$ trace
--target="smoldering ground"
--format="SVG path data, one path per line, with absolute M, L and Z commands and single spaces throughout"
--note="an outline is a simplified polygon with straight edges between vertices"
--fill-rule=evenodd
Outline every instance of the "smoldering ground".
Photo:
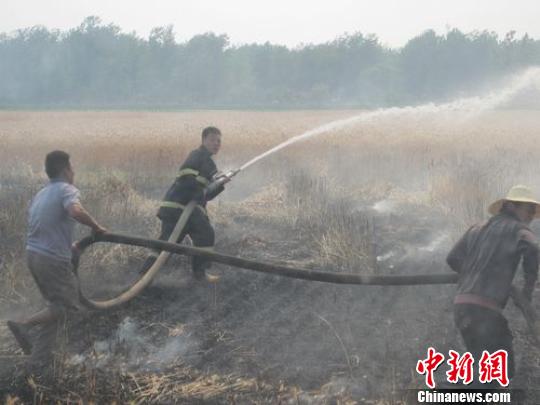
M 441 352 L 462 346 L 452 325 L 451 302 L 453 290 L 451 286 L 401 287 L 346 287 L 279 278 L 217 266 L 223 278 L 217 288 L 194 286 L 184 259 L 172 260 L 150 289 L 125 307 L 112 313 L 98 315 L 74 325 L 71 330 L 71 355 L 67 358 L 68 369 L 107 375 L 117 373 L 145 378 L 170 374 L 175 367 L 203 370 L 208 374 L 252 378 L 269 384 L 281 382 L 302 388 L 298 392 L 307 403 L 324 403 L 334 398 L 352 398 L 360 402 L 374 398 L 390 400 L 399 398 L 401 388 L 421 385 L 421 380 L 410 372 L 428 345 L 435 345 Z M 417 204 L 396 199 L 393 213 L 375 214 L 372 205 L 353 209 L 351 215 L 362 220 L 370 217 L 374 249 L 380 259 L 371 270 L 387 274 L 405 274 L 439 272 L 450 241 L 440 241 L 440 231 L 446 228 L 447 218 L 437 218 L 434 212 L 422 210 Z M 307 237 L 298 237 L 298 225 L 273 224 L 266 218 L 248 217 L 237 214 L 229 224 L 218 223 L 219 249 L 243 256 L 294 262 L 305 267 L 316 267 L 312 252 L 316 250 L 316 239 L 306 246 Z M 511 308 L 518 339 L 517 349 L 523 354 L 528 346 L 525 327 L 518 312 Z M 104 287 L 94 286 L 86 279 L 88 289 L 98 288 L 102 293 Z M 217 399 L 210 397 L 206 400 L 227 401 L 221 392 Z M 390 251 L 393 256 L 382 259 Z M 125 267 L 125 275 L 132 270 Z M 242 400 L 242 392 L 236 394 Z
M 187 259 L 174 256 L 152 286 L 127 305 L 109 312 L 90 314 L 69 324 L 66 363 L 55 387 L 38 387 L 44 395 L 60 399 L 124 400 L 215 403 L 274 402 L 328 403 L 337 400 L 396 402 L 402 389 L 423 385 L 414 368 L 430 345 L 442 352 L 463 348 L 452 321 L 453 286 L 392 287 L 342 286 L 288 279 L 217 265 L 213 267 L 222 277 L 216 287 L 192 282 Z M 515 182 L 527 183 L 538 190 L 536 130 L 539 124 L 537 114 L 524 111 L 496 111 L 474 118 L 437 120 L 437 115 L 401 117 L 349 126 L 327 136 L 296 144 L 242 173 L 210 208 L 218 239 L 216 249 L 229 254 L 309 268 L 376 274 L 446 273 L 444 259 L 449 247 L 469 224 L 485 219 L 485 206 Z M 196 126 L 211 119 L 224 131 L 224 149 L 217 158 L 221 168 L 235 167 L 280 141 L 326 121 L 351 116 L 351 112 L 286 113 L 216 114 L 144 114 L 79 113 L 68 115 L 67 124 L 53 130 L 58 113 L 17 113 L 17 127 L 1 120 L 9 140 L 2 152 L 3 182 L 22 183 L 27 187 L 0 189 L 2 246 L 2 318 L 29 313 L 40 306 L 37 292 L 24 266 L 24 206 L 43 180 L 37 176 L 43 155 L 52 145 L 72 151 L 79 172 L 77 180 L 89 210 L 112 230 L 150 237 L 159 233 L 155 210 L 184 152 L 197 142 Z M 94 297 L 112 296 L 131 284 L 146 253 L 143 249 L 103 245 L 92 248 L 83 258 L 80 274 L 85 293 Z M 537 350 L 530 346 L 525 324 L 517 310 L 510 305 L 507 313 L 514 331 L 519 363 L 516 384 L 525 388 L 535 383 L 539 371 Z M 1 357 L 21 354 L 4 327 L 0 332 Z M 35 137 L 25 149 L 13 134 L 23 130 Z M 36 165 L 25 170 L 14 170 L 13 155 Z M 146 140 L 155 120 L 163 123 L 152 142 Z M 50 133 L 39 136 L 35 125 L 42 120 Z M 101 117 L 105 130 L 83 124 Z M 515 145 L 516 130 L 527 149 Z M 178 131 L 190 138 L 178 141 Z M 108 130 L 110 141 L 100 135 Z

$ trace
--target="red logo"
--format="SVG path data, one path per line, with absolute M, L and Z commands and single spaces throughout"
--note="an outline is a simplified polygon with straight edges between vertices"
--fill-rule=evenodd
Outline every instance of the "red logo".
M 466 352 L 461 358 L 458 353 L 450 349 L 449 354 L 450 357 L 446 363 L 450 366 L 450 370 L 446 372 L 447 377 L 447 381 L 451 383 L 458 383 L 461 379 L 465 385 L 470 384 L 473 380 L 473 366 L 474 360 L 470 352 Z
M 434 348 L 430 347 L 428 350 L 428 355 L 426 359 L 421 361 L 417 362 L 416 370 L 420 375 L 426 374 L 426 383 L 431 389 L 435 388 L 433 373 L 444 361 L 444 356 L 440 353 L 436 352 Z
M 479 383 L 488 384 L 495 380 L 502 386 L 507 386 L 509 382 L 507 367 L 508 353 L 504 350 L 499 350 L 491 354 L 484 350 L 482 356 L 478 363 L 479 371 Z M 450 350 L 447 362 L 449 369 L 446 373 L 448 383 L 458 384 L 461 381 L 466 385 L 473 381 L 474 372 L 473 367 L 474 363 L 474 359 L 470 352 L 466 352 L 462 357 L 455 350 Z M 435 385 L 433 374 L 444 361 L 445 357 L 442 353 L 437 352 L 433 347 L 429 347 L 427 353 L 427 359 L 417 361 L 416 370 L 419 374 L 425 375 L 426 384 L 429 388 L 434 389 Z
M 502 386 L 507 386 L 509 383 L 507 368 L 507 359 L 508 353 L 504 350 L 499 350 L 490 355 L 487 351 L 483 351 L 483 353 L 479 363 L 480 371 L 479 379 L 481 383 L 489 383 L 496 379 Z

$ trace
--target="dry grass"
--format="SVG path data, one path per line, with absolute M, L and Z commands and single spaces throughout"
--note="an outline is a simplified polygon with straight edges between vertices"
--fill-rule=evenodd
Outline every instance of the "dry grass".
M 540 183 L 536 177 L 540 147 L 535 138 L 540 119 L 534 112 L 517 111 L 492 113 L 469 121 L 413 117 L 371 122 L 345 129 L 291 146 L 239 175 L 219 204 L 210 208 L 217 221 L 225 222 L 235 215 L 266 217 L 270 221 L 283 221 L 296 227 L 303 237 L 314 242 L 322 265 L 334 264 L 336 269 L 356 267 L 373 271 L 369 219 L 355 213 L 356 206 L 391 197 L 399 203 L 413 200 L 454 218 L 457 231 L 484 217 L 486 204 L 516 182 L 527 183 L 540 190 Z M 9 285 L 10 296 L 16 297 L 24 287 L 13 268 L 22 266 L 27 203 L 45 180 L 42 165 L 44 154 L 53 149 L 65 149 L 71 153 L 86 206 L 111 230 L 155 236 L 158 225 L 154 215 L 159 200 L 168 186 L 182 158 L 199 143 L 200 129 L 207 125 L 218 125 L 224 132 L 224 145 L 217 160 L 221 168 L 237 167 L 243 162 L 283 140 L 323 123 L 358 113 L 353 111 L 277 112 L 222 112 L 149 113 L 145 112 L 0 112 L 0 134 L 3 146 L 0 152 L 0 233 L 3 239 L 1 250 L 4 270 L 0 276 L 4 285 Z M 96 254 L 103 267 L 119 257 L 117 248 L 113 256 Z M 131 254 L 129 249 L 121 249 L 124 255 Z
M 486 205 L 516 183 L 528 184 L 540 191 L 540 182 L 537 176 L 540 145 L 537 140 L 540 117 L 536 112 L 502 111 L 468 121 L 441 121 L 415 117 L 368 123 L 297 144 L 259 163 L 238 176 L 218 202 L 211 205 L 210 211 L 215 223 L 226 224 L 234 218 L 247 217 L 286 225 L 313 251 L 313 263 L 338 271 L 374 272 L 373 225 L 367 208 L 382 200 L 390 201 L 396 206 L 411 204 L 450 218 L 457 233 L 470 224 L 485 218 Z M 30 298 L 36 290 L 23 267 L 27 203 L 45 180 L 42 170 L 43 156 L 52 149 L 64 149 L 71 153 L 77 174 L 76 181 L 83 193 L 83 203 L 110 230 L 149 236 L 157 235 L 159 225 L 154 215 L 159 201 L 187 152 L 198 145 L 201 128 L 214 124 L 224 131 L 224 144 L 217 163 L 223 169 L 235 167 L 283 140 L 323 123 L 356 114 L 352 111 L 317 111 L 313 112 L 196 112 L 174 113 L 120 112 L 0 112 L 0 232 L 1 238 L 0 305 L 7 306 L 13 302 L 36 306 Z M 277 399 L 280 394 L 254 380 L 228 376 L 213 377 L 182 368 L 169 375 L 124 375 L 109 383 L 130 388 L 135 402 L 167 401 L 167 395 L 204 398 L 230 393 L 232 399 L 253 390 L 266 390 Z M 131 260 L 145 256 L 143 250 L 117 246 L 97 248 L 84 260 L 87 266 L 97 269 L 129 266 Z M 294 389 L 286 387 L 287 398 L 294 398 Z
M 28 384 L 35 404 L 39 405 L 53 402 L 71 404 L 97 403 L 107 397 L 113 403 L 147 404 L 152 403 L 222 403 L 233 404 L 242 403 L 259 404 L 268 403 L 285 404 L 308 403 L 333 403 L 347 405 L 359 404 L 347 394 L 330 394 L 320 391 L 304 391 L 297 387 L 284 384 L 273 386 L 255 378 L 244 378 L 232 375 L 203 374 L 187 366 L 177 365 L 160 374 L 125 372 L 116 373 L 113 379 L 110 373 L 87 373 L 79 369 L 66 370 L 65 377 L 57 381 L 57 386 L 47 386 L 30 379 Z M 15 405 L 24 403 L 16 396 L 7 396 L 7 403 Z M 117 397 L 111 397 L 112 392 L 117 392 Z M 59 387 L 70 387 L 69 391 Z M 368 403 L 381 404 L 385 402 L 373 402 Z

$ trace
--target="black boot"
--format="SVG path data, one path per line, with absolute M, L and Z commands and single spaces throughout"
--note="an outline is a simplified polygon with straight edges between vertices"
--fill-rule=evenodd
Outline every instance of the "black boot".
M 205 260 L 198 257 L 193 257 L 192 266 L 193 276 L 195 280 L 200 281 L 205 281 L 210 283 L 214 283 L 218 282 L 220 277 L 212 274 L 208 274 L 206 270 L 211 267 L 211 263 Z

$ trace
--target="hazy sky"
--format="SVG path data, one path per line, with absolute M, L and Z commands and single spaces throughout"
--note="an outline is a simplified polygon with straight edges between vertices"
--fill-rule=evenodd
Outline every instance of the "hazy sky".
M 228 34 L 233 44 L 269 41 L 273 43 L 295 46 L 301 43 L 318 43 L 331 40 L 346 32 L 374 33 L 386 44 L 394 47 L 403 45 L 407 40 L 431 27 L 443 34 L 449 26 L 467 31 L 488 29 L 502 35 L 511 30 L 515 30 L 520 34 L 527 32 L 535 38 L 540 38 L 540 0 L 334 0 L 330 1 L 310 0 L 155 0 L 151 1 L 133 0 L 0 0 L 0 32 L 7 32 L 20 28 L 39 24 L 52 28 L 67 29 L 78 25 L 88 15 L 98 15 L 107 23 L 112 22 L 122 27 L 125 32 L 135 31 L 146 38 L 152 27 L 174 24 L 178 41 L 183 41 L 197 34 L 209 31 Z

